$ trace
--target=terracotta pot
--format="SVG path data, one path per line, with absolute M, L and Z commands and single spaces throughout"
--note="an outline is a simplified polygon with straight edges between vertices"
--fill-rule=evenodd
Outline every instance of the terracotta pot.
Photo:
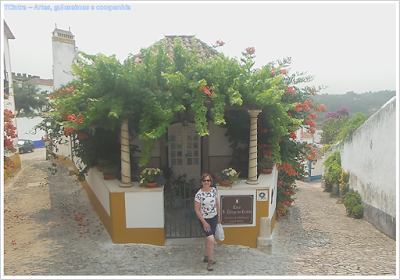
M 104 174 L 103 172 L 103 176 L 104 180 L 112 180 L 116 179 L 116 174 Z
M 112 180 L 117 179 L 117 174 L 104 174 L 103 172 L 103 176 L 104 180 Z
M 156 188 L 158 186 L 157 182 L 152 182 L 154 183 L 148 183 L 144 186 L 147 188 Z
M 274 168 L 262 168 L 261 173 L 264 174 L 271 174 L 273 169 Z
M 225 187 L 231 187 L 232 186 L 232 182 L 231 182 L 227 180 L 223 181 L 219 181 L 219 185 Z

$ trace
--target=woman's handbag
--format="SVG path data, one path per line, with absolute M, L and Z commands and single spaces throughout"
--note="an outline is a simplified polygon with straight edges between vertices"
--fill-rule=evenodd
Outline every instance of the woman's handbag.
M 220 241 L 224 241 L 225 237 L 223 228 L 221 223 L 218 223 L 216 229 L 215 234 L 215 238 Z

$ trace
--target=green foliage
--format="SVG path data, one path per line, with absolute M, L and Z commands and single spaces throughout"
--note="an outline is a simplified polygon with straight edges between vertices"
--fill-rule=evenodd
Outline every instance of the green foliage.
M 326 182 L 334 183 L 339 184 L 340 182 L 341 174 L 342 172 L 340 155 L 339 151 L 334 151 L 331 155 L 327 157 L 323 164 L 325 167 L 325 171 L 324 178 Z
M 354 190 L 349 190 L 346 194 L 343 203 L 344 204 L 346 208 L 346 212 L 351 216 L 355 217 L 356 218 L 361 218 L 363 213 L 362 199 L 358 191 Z
M 385 91 L 359 93 L 349 92 L 345 94 L 324 94 L 313 96 L 312 97 L 313 102 L 325 105 L 328 112 L 332 112 L 339 109 L 343 106 L 345 106 L 349 109 L 351 118 L 355 113 L 360 112 L 368 118 L 378 110 L 384 104 L 394 96 L 396 95 L 396 91 L 384 90 Z M 322 122 L 324 121 L 324 115 L 327 113 L 321 112 L 317 112 L 318 118 L 316 122 L 318 126 L 322 126 Z
M 358 112 L 353 116 L 345 123 L 344 124 L 340 132 L 335 139 L 336 143 L 337 142 L 344 139 L 352 133 L 366 121 L 367 119 L 362 113 Z
M 342 172 L 341 175 L 339 186 L 342 197 L 345 197 L 346 194 L 349 190 L 349 179 L 350 173 L 348 172 Z
M 98 151 L 102 151 L 102 146 L 110 148 L 106 156 L 119 158 L 117 151 L 118 142 L 97 143 L 106 133 L 112 138 L 119 134 L 123 120 L 128 120 L 130 133 L 136 135 L 145 142 L 141 152 L 140 166 L 145 166 L 152 155 L 155 141 L 164 136 L 177 114 L 185 112 L 191 119 L 199 135 L 204 136 L 209 134 L 208 121 L 228 128 L 227 135 L 232 143 L 235 164 L 230 165 L 237 170 L 247 171 L 248 163 L 249 131 L 250 121 L 248 111 L 226 111 L 227 106 L 238 107 L 244 105 L 246 109 L 260 109 L 259 127 L 269 132 L 259 134 L 259 143 L 268 147 L 276 163 L 285 163 L 289 174 L 280 176 L 292 185 L 304 172 L 304 168 L 298 165 L 298 161 L 306 157 L 310 150 L 305 144 L 293 142 L 290 138 L 290 133 L 303 126 L 313 129 L 315 124 L 311 119 L 316 117 L 308 111 L 312 109 L 317 110 L 317 106 L 309 98 L 320 89 L 298 86 L 303 83 L 312 81 L 313 77 L 307 76 L 303 73 L 288 74 L 291 62 L 290 58 L 268 64 L 258 69 L 254 69 L 254 49 L 242 53 L 240 60 L 228 58 L 210 48 L 204 57 L 200 57 L 197 43 L 189 50 L 176 38 L 172 56 L 163 42 L 149 48 L 141 50 L 141 63 L 137 63 L 132 55 L 121 64 L 114 55 L 108 57 L 101 54 L 91 55 L 80 52 L 76 62 L 71 68 L 76 80 L 55 91 L 50 97 L 50 107 L 47 120 L 37 127 L 49 132 L 52 148 L 66 140 L 65 136 L 71 136 L 79 141 L 73 152 L 82 159 L 81 174 L 97 164 Z
M 322 131 L 321 138 L 321 143 L 328 144 L 332 144 L 337 143 L 336 138 L 340 133 L 347 122 L 348 121 L 348 117 L 347 116 L 343 116 L 339 118 L 332 118 L 326 121 L 322 127 L 323 133 Z
M 342 140 L 343 140 L 353 132 L 364 123 L 368 119 L 361 113 L 357 113 L 350 118 L 346 117 L 348 116 L 343 116 L 339 118 L 330 118 L 329 120 L 325 121 L 322 127 L 323 131 L 321 135 L 321 143 L 330 144 L 334 144 Z
M 18 117 L 28 117 L 38 115 L 41 111 L 43 106 L 45 105 L 46 101 L 45 102 L 46 94 L 44 93 L 39 93 L 39 90 L 36 85 L 26 83 L 22 83 L 21 87 L 14 83 L 13 87 L 15 106 L 16 112 Z

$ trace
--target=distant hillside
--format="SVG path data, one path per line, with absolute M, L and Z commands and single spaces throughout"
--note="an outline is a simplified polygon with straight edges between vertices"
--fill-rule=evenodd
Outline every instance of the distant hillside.
M 317 126 L 321 126 L 324 119 L 326 113 L 335 111 L 339 109 L 343 106 L 349 109 L 351 117 L 358 112 L 362 113 L 368 118 L 378 110 L 383 105 L 394 96 L 396 95 L 396 91 L 384 90 L 386 91 L 372 92 L 368 92 L 360 94 L 353 92 L 347 92 L 346 94 L 340 95 L 327 94 L 312 96 L 313 103 L 322 104 L 326 105 L 327 111 L 325 112 L 317 112 L 318 119 L 316 121 Z

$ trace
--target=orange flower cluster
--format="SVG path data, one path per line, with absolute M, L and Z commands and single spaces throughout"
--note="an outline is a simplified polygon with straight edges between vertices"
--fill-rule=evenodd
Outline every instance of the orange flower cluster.
M 287 94 L 291 94 L 294 93 L 292 94 L 296 93 L 296 89 L 293 87 L 288 87 L 285 91 L 284 93 Z
M 255 52 L 255 48 L 253 47 L 250 47 L 246 48 L 246 52 L 250 55 L 253 55 Z
M 306 145 L 311 149 L 311 154 L 307 155 L 307 159 L 312 161 L 316 159 L 316 151 L 312 148 L 314 147 L 310 145 Z
M 289 137 L 293 139 L 293 140 L 297 138 L 296 132 L 292 131 L 290 131 Z
M 297 173 L 292 167 L 292 164 L 286 163 L 282 163 L 284 164 L 278 164 L 277 167 L 278 171 L 281 171 L 282 169 L 290 176 L 294 176 L 298 175 L 298 171 Z
M 8 148 L 10 151 L 14 151 L 17 149 L 13 146 L 13 142 L 11 139 L 17 138 L 18 136 L 16 132 L 16 127 L 13 125 L 12 120 L 14 116 L 14 115 L 12 111 L 8 109 L 4 109 L 4 148 Z
M 323 104 L 319 105 L 321 106 L 314 106 L 314 111 L 327 111 L 326 106 Z
M 64 132 L 65 136 L 69 136 L 72 132 L 73 134 L 75 130 L 73 128 L 69 127 L 64 127 Z
M 312 101 L 310 100 L 306 100 L 303 104 L 300 102 L 298 102 L 298 103 L 294 109 L 295 111 L 300 112 L 302 110 L 306 111 L 306 112 L 310 110 L 310 105 L 312 105 Z
M 318 117 L 316 113 L 314 112 L 312 113 L 310 113 L 309 116 L 310 119 L 317 119 Z
M 62 117 L 64 117 L 66 120 L 74 122 L 80 124 L 78 123 L 82 123 L 85 118 L 82 114 L 83 113 L 79 113 L 78 116 L 75 116 L 75 114 L 69 114 L 67 115 L 63 114 Z
M 273 68 L 271 68 L 270 71 L 274 76 L 276 73 L 275 69 Z
M 209 89 L 205 86 L 200 86 L 199 89 L 200 91 L 204 91 L 205 93 L 211 97 L 212 97 L 216 94 L 214 93 L 216 92 L 212 91 L 213 89 L 212 85 Z M 211 89 L 211 93 L 210 91 Z
M 84 139 L 90 137 L 85 133 L 79 132 L 78 135 L 78 139 L 81 139 L 79 140 Z
M 286 75 L 290 72 L 286 69 L 281 70 L 279 73 L 285 75 Z
M 221 40 L 217 40 L 216 43 L 217 44 L 220 46 L 222 46 L 226 43 Z
M 263 144 L 261 144 L 257 147 L 262 150 L 264 157 L 272 157 L 273 154 L 272 153 L 270 149 L 271 149 L 271 146 L 269 145 Z
M 259 132 L 262 133 L 267 133 L 268 131 L 268 129 L 261 129 L 263 128 L 259 129 Z

